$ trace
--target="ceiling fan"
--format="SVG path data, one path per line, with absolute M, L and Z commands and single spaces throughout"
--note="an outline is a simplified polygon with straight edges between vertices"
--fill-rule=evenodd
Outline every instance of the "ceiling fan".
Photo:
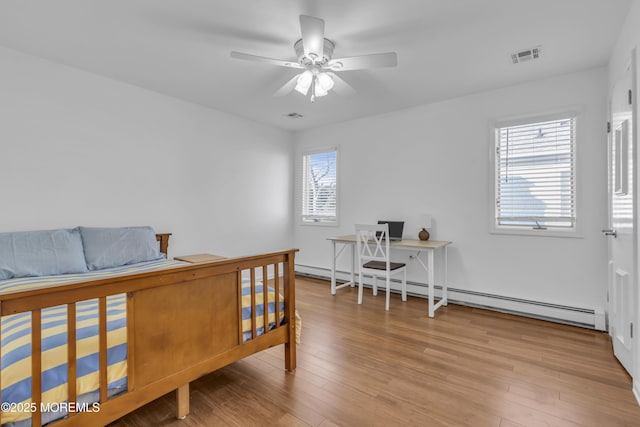
M 305 96 L 309 94 L 311 103 L 317 98 L 327 95 L 330 90 L 345 94 L 352 93 L 353 89 L 334 72 L 384 67 L 393 67 L 397 65 L 397 54 L 393 52 L 338 58 L 332 58 L 335 46 L 334 42 L 324 37 L 324 20 L 312 16 L 300 15 L 301 38 L 293 44 L 297 58 L 297 62 L 281 60 L 232 51 L 231 57 L 239 59 L 304 70 L 301 74 L 295 76 L 273 94 L 276 96 L 283 96 L 294 90 Z

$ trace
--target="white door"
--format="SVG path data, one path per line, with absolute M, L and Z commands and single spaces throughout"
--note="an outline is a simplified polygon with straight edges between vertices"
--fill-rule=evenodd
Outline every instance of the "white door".
M 632 78 L 634 71 L 631 60 L 622 77 L 614 86 L 610 100 L 611 116 L 611 129 L 609 141 L 609 204 L 609 230 L 604 230 L 609 240 L 609 323 L 615 355 L 628 372 L 633 375 L 633 340 L 637 332 L 633 330 L 635 315 L 636 275 L 634 250 L 636 239 L 636 214 L 634 177 L 635 173 L 635 143 L 633 139 L 632 118 Z

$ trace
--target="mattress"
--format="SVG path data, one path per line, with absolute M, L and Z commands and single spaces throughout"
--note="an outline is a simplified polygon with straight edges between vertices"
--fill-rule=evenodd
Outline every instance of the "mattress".
M 3 409 L 0 415 L 1 425 L 30 426 L 31 380 L 31 313 L 20 313 L 15 315 L 5 316 L 0 319 L 1 351 L 1 367 L 0 384 Z M 67 326 L 67 313 L 66 305 L 42 309 L 42 402 L 44 406 L 67 401 Z M 98 299 L 76 303 L 76 313 L 77 393 L 79 402 L 95 402 L 99 391 Z M 127 390 L 126 295 L 120 294 L 107 297 L 107 366 L 108 390 L 110 397 Z M 122 275 L 139 273 L 183 266 L 184 262 L 160 260 L 81 274 L 15 279 L 0 281 L 0 294 L 53 286 Z M 243 337 L 244 341 L 252 338 L 251 286 L 249 280 L 242 280 L 242 299 Z M 257 335 L 264 334 L 263 284 L 257 282 L 256 290 L 256 324 Z M 268 286 L 268 329 L 275 327 L 275 292 Z M 56 410 L 50 413 L 42 412 L 43 424 L 66 415 Z M 284 299 L 280 297 L 280 323 L 284 316 Z

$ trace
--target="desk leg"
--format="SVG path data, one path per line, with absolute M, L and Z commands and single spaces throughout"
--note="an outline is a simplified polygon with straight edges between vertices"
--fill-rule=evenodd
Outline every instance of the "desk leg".
M 429 317 L 433 318 L 435 310 L 434 307 L 435 282 L 434 265 L 434 249 L 427 250 L 428 284 L 429 293 L 428 297 L 429 303 L 428 309 L 429 313 Z
M 332 260 L 331 279 L 331 293 L 332 295 L 336 295 L 336 242 L 334 239 L 332 242 L 332 249 L 333 247 L 332 256 Z
M 355 244 L 354 244 L 352 245 L 351 246 L 351 261 L 352 259 L 351 268 L 351 277 L 350 279 L 351 283 L 351 287 L 355 287 L 355 271 L 356 257 Z
M 446 306 L 448 305 L 448 267 L 447 262 L 448 264 L 448 257 L 447 246 L 444 246 L 444 264 L 443 291 L 442 295 L 443 301 L 443 305 Z

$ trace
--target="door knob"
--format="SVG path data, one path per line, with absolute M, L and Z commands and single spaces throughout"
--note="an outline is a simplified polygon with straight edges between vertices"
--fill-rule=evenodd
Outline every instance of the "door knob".
M 617 234 L 616 230 L 612 229 L 603 229 L 602 232 L 607 236 L 612 236 L 615 238 L 617 238 Z

